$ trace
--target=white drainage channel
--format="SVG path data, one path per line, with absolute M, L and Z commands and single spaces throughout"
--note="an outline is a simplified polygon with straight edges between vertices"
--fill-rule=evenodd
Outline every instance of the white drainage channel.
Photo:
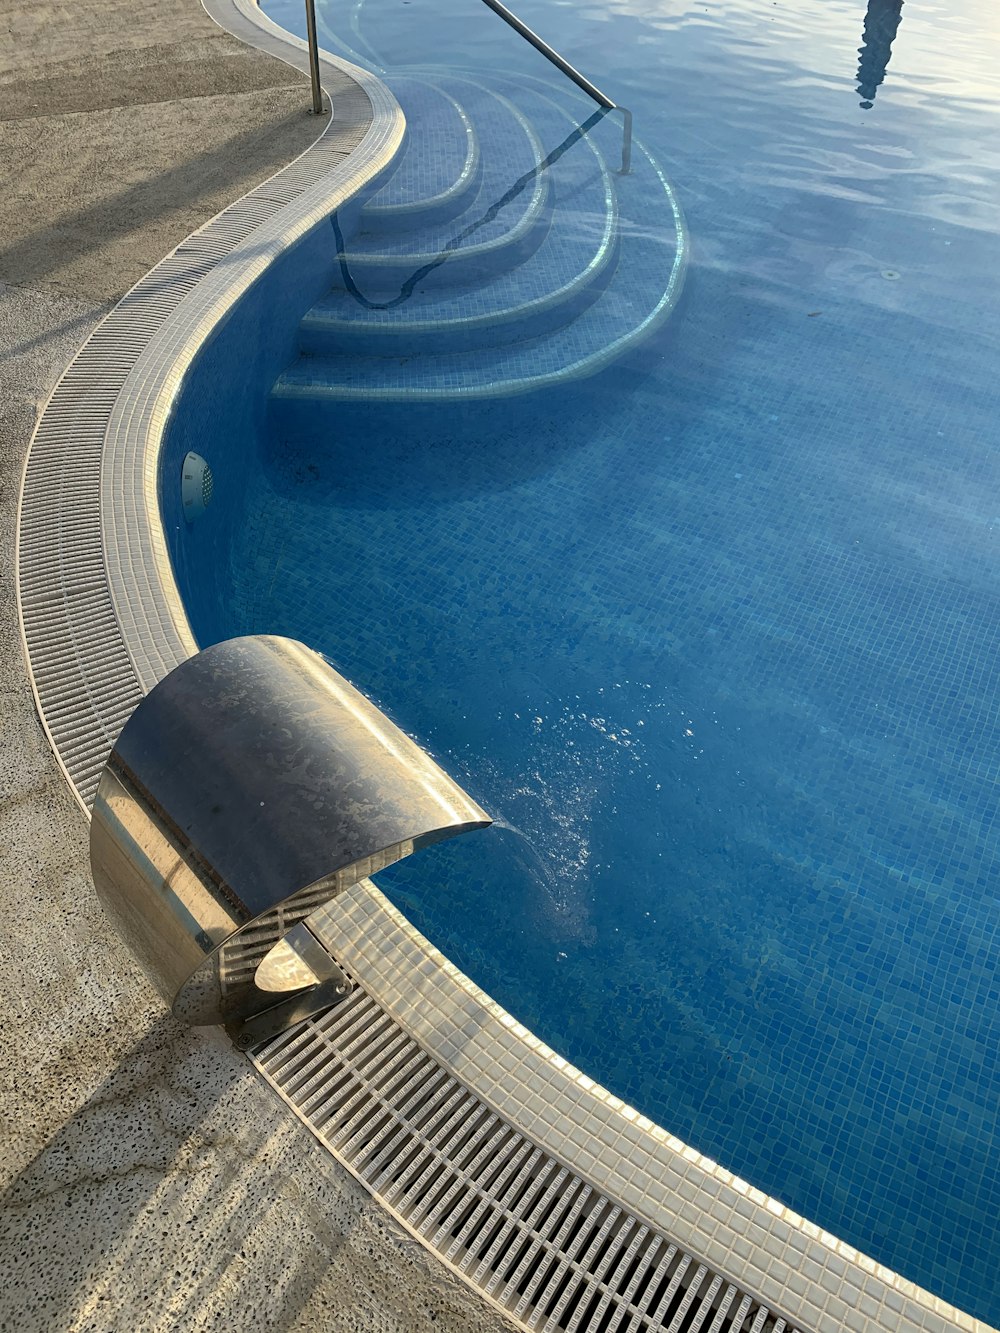
M 593 1333 L 784 1333 L 786 1322 L 549 1154 L 472 1092 L 394 1021 L 368 992 L 359 987 L 341 1005 L 256 1049 L 257 1066 L 331 1152 L 419 1238 L 452 1268 L 527 1329 Z
M 257 1050 L 256 1063 L 287 1103 L 414 1235 L 524 1327 L 597 1333 L 666 1329 L 673 1333 L 838 1333 L 992 1331 L 768 1198 L 627 1107 L 547 1048 L 469 982 L 365 881 L 312 918 L 329 952 L 358 985 L 343 1004 Z M 60 381 L 40 421 L 26 467 L 18 529 L 18 585 L 22 627 L 39 713 L 70 784 L 86 813 L 119 731 L 145 693 L 196 649 L 173 580 L 157 512 L 155 476 L 169 404 L 200 345 L 266 265 L 390 160 L 403 134 L 402 116 L 385 87 L 362 71 L 324 57 L 323 78 L 339 112 L 312 150 L 194 234 L 138 284 L 92 335 Z M 249 0 L 205 0 L 212 17 L 249 44 L 302 65 L 302 45 L 263 18 Z M 258 945 L 248 938 L 245 966 L 256 966 Z M 289 926 L 311 907 L 303 900 L 288 917 Z

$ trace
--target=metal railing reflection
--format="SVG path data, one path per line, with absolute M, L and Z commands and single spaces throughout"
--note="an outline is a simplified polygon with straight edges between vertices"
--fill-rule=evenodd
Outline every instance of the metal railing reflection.
M 91 826 L 91 866 L 99 897 L 115 925 L 178 1018 L 195 1025 L 226 1022 L 242 1045 L 279 1029 L 345 994 L 349 985 L 311 935 L 304 919 L 339 892 L 423 846 L 491 822 L 485 812 L 410 739 L 312 650 L 290 639 L 258 635 L 215 644 L 179 666 L 144 699 L 125 726 L 103 772 Z

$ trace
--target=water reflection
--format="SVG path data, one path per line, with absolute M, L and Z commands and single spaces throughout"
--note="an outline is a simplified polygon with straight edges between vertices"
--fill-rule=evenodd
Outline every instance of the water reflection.
M 859 48 L 858 91 L 862 98 L 860 105 L 867 110 L 872 108 L 878 87 L 883 82 L 891 54 L 891 47 L 900 23 L 903 0 L 869 0 L 863 34 L 863 46 Z

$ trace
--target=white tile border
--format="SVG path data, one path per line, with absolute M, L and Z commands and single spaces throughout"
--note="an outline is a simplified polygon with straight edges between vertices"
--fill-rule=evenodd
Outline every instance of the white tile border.
M 262 271 L 292 243 L 390 161 L 402 140 L 403 117 L 384 84 L 357 68 L 325 56 L 324 79 L 340 84 L 333 120 L 299 164 L 316 161 L 312 182 L 289 190 L 287 201 L 200 276 L 166 314 L 129 364 L 107 411 L 97 461 L 102 553 L 77 612 L 92 628 L 97 615 L 107 627 L 103 637 L 74 634 L 71 611 L 58 605 L 54 621 L 41 590 L 58 562 L 60 598 L 70 601 L 61 540 L 42 540 L 46 505 L 81 514 L 82 488 L 67 482 L 45 493 L 40 447 L 60 433 L 50 411 L 73 392 L 74 376 L 88 384 L 85 353 L 141 302 L 143 287 L 230 215 L 227 209 L 152 271 L 92 336 L 53 393 L 28 456 L 18 524 L 18 580 L 22 630 L 39 711 L 59 761 L 86 810 L 86 780 L 138 699 L 196 648 L 172 574 L 156 494 L 157 461 L 172 400 L 204 340 Z M 315 919 L 327 943 L 406 1030 L 478 1096 L 597 1186 L 810 1333 L 901 1331 L 996 1333 L 830 1235 L 703 1156 L 622 1102 L 542 1043 L 437 952 L 369 882 L 329 904 Z M 305 46 L 265 18 L 250 0 L 205 0 L 208 11 L 221 26 L 251 44 L 301 66 Z M 239 202 L 281 197 L 282 172 Z M 106 698 L 93 684 L 111 678 Z M 88 753 L 84 769 L 74 765 L 81 748 Z M 88 642 L 97 660 L 87 667 Z

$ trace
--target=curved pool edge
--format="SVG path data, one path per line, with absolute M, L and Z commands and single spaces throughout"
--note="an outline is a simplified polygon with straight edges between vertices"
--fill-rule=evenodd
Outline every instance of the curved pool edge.
M 246 290 L 279 255 L 391 160 L 403 133 L 402 114 L 388 90 L 370 74 L 325 55 L 322 77 L 333 93 L 335 115 L 306 153 L 192 234 L 127 294 L 89 338 L 56 386 L 40 419 L 26 460 L 18 518 L 16 578 L 22 638 L 38 712 L 60 766 L 85 812 L 117 733 L 141 698 L 162 676 L 197 650 L 173 577 L 157 503 L 159 449 L 174 398 L 198 350 Z M 847 1327 L 861 1332 L 905 1328 L 989 1333 L 989 1327 L 866 1257 L 732 1175 L 620 1101 L 544 1045 L 443 957 L 366 881 L 320 914 L 324 941 L 395 1023 L 476 1096 L 576 1174 L 803 1329 L 824 1333 Z M 265 18 L 249 0 L 207 0 L 208 13 L 228 32 L 270 54 L 301 66 L 304 45 Z M 303 1112 L 259 1056 L 256 1064 L 303 1119 Z M 389 1202 L 389 1210 L 420 1240 L 428 1239 Z M 336 1155 L 370 1188 L 346 1153 Z

